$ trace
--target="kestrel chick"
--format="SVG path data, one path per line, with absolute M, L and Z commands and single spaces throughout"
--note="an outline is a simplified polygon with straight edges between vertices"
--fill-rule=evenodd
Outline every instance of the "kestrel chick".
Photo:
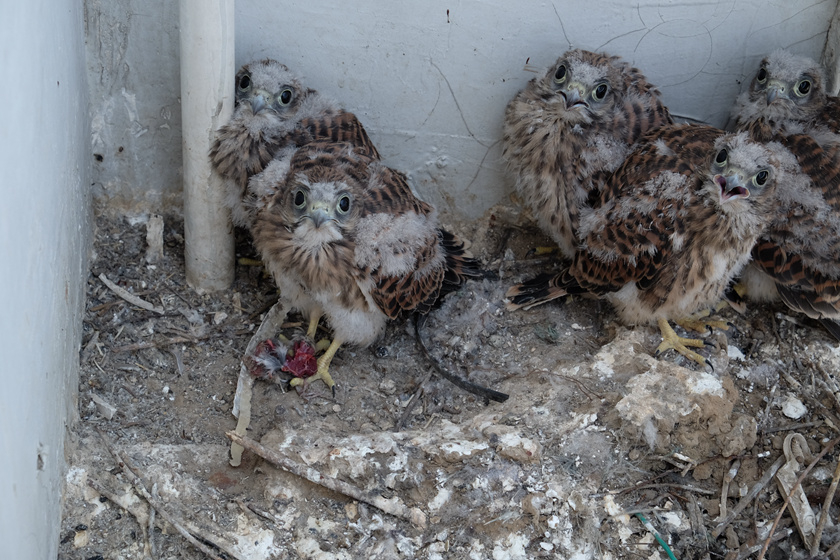
M 836 97 L 827 96 L 824 89 L 825 75 L 822 68 L 815 62 L 807 57 L 797 56 L 783 50 L 777 50 L 763 59 L 748 89 L 739 96 L 733 110 L 737 130 L 747 130 L 758 140 L 771 140 L 774 134 L 808 134 L 820 140 L 838 141 L 837 135 L 840 131 L 840 104 Z
M 746 134 L 728 134 L 711 127 L 696 125 L 671 125 L 647 135 L 608 181 L 597 205 L 582 214 L 579 233 L 581 247 L 570 266 L 555 275 L 547 274 L 508 290 L 509 308 L 530 307 L 567 294 L 588 293 L 608 299 L 626 325 L 658 323 L 664 339 L 657 352 L 673 348 L 701 364 L 709 362 L 684 346 L 702 346 L 702 341 L 678 338 L 667 321 L 683 319 L 717 302 L 733 276 L 748 262 L 751 249 L 769 221 L 775 198 L 776 186 L 796 164 L 779 145 L 753 143 Z
M 461 285 L 467 278 L 480 276 L 477 263 L 466 255 L 462 244 L 438 226 L 435 209 L 414 196 L 403 174 L 386 167 L 364 150 L 349 143 L 315 142 L 289 153 L 287 164 L 271 167 L 250 181 L 254 191 L 276 193 L 256 215 L 253 232 L 256 246 L 279 287 L 281 297 L 286 303 L 309 317 L 308 337 L 314 337 L 319 318 L 325 316 L 334 334 L 331 345 L 318 360 L 318 376 L 331 388 L 334 384 L 328 372 L 330 361 L 341 344 L 368 346 L 381 336 L 388 321 L 413 312 L 427 313 L 443 294 Z
M 565 256 L 572 258 L 577 247 L 576 236 L 580 212 L 590 198 L 597 196 L 607 177 L 620 166 L 636 141 L 648 131 L 672 122 L 669 112 L 662 102 L 658 91 L 639 71 L 616 57 L 580 50 L 573 50 L 564 54 L 544 76 L 535 78 L 507 105 L 504 122 L 503 155 L 515 179 L 516 190 L 535 217 L 540 227 L 553 238 Z
M 835 338 L 840 339 L 840 241 L 840 106 L 836 97 L 827 96 L 824 90 L 825 77 L 822 68 L 811 59 L 777 49 L 763 60 L 747 91 L 740 95 L 733 111 L 738 129 L 748 131 L 754 138 L 779 140 L 799 162 L 800 169 L 779 186 L 779 202 L 769 226 L 753 250 L 753 261 L 745 270 L 741 281 L 749 298 L 767 301 L 782 300 L 792 309 L 819 320 Z
M 231 120 L 217 132 L 210 156 L 213 167 L 226 181 L 226 197 L 234 225 L 250 227 L 255 212 L 247 196 L 248 179 L 261 172 L 284 147 L 302 145 L 310 141 L 325 139 L 350 142 L 365 150 L 373 157 L 379 157 L 365 130 L 354 114 L 344 111 L 314 90 L 304 87 L 285 65 L 270 59 L 245 64 L 236 75 L 236 106 Z
M 840 341 L 840 145 L 834 144 L 824 147 L 812 137 L 804 134 L 784 136 L 780 141 L 795 157 L 801 168 L 783 184 L 779 184 L 779 205 L 774 210 L 770 224 L 753 249 L 753 260 L 745 270 L 742 279 L 747 295 L 752 299 L 770 301 L 781 299 L 788 307 L 820 321 L 833 336 Z

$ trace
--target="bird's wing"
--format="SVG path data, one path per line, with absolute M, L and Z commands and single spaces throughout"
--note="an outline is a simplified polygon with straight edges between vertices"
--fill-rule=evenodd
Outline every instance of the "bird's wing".
M 369 137 L 364 127 L 355 114 L 345 111 L 337 111 L 318 116 L 303 119 L 293 133 L 293 142 L 297 145 L 302 145 L 313 141 L 328 140 L 334 142 L 345 142 L 353 145 L 359 153 L 363 153 L 374 159 L 381 159 L 375 146 Z

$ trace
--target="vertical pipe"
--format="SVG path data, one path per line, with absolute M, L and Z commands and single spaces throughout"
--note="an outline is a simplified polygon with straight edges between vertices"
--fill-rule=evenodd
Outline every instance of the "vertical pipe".
M 224 204 L 224 190 L 221 177 L 212 172 L 208 155 L 215 130 L 228 121 L 233 111 L 234 73 L 234 0 L 180 0 L 180 51 L 185 248 L 186 276 L 188 283 L 198 291 L 213 291 L 225 289 L 231 285 L 234 275 L 234 241 L 228 211 Z

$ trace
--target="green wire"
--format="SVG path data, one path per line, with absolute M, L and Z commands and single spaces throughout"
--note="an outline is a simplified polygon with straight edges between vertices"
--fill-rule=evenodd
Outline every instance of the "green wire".
M 644 516 L 637 512 L 636 515 L 645 526 L 654 536 L 659 543 L 665 551 L 671 560 L 677 560 L 667 543 L 662 539 L 660 535 L 646 519 Z

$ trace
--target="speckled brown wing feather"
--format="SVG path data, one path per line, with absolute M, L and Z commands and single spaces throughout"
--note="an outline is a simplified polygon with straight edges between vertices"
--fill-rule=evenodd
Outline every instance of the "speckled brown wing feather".
M 565 256 L 572 257 L 581 209 L 596 198 L 606 179 L 621 163 L 637 140 L 647 132 L 672 122 L 670 113 L 660 99 L 658 90 L 646 80 L 641 72 L 618 59 L 601 53 L 576 50 L 566 53 L 557 63 L 568 66 L 571 75 L 575 66 L 586 67 L 582 74 L 601 72 L 611 88 L 603 104 L 582 109 L 580 103 L 566 107 L 566 92 L 552 81 L 557 64 L 544 76 L 535 78 L 506 106 L 504 125 L 503 155 L 516 179 L 516 188 L 540 225 L 558 244 Z
M 238 120 L 234 120 L 218 130 L 216 139 L 211 147 L 210 156 L 211 162 L 214 168 L 221 176 L 234 182 L 243 194 L 245 191 L 249 177 L 261 172 L 281 149 L 288 143 L 288 138 L 282 136 L 278 137 L 266 131 L 252 132 Z
M 663 128 L 644 137 L 637 148 L 607 182 L 598 206 L 612 206 L 603 216 L 604 227 L 593 229 L 580 242 L 587 250 L 578 252 L 573 265 L 574 276 L 585 289 L 598 295 L 619 290 L 632 281 L 653 301 L 664 300 L 675 279 L 676 271 L 662 263 L 671 260 L 673 236 L 690 235 L 686 221 L 687 208 L 691 206 L 691 220 L 700 223 L 712 217 L 702 215 L 711 212 L 696 201 L 701 183 L 698 169 L 709 162 L 715 140 L 724 133 L 713 127 L 676 125 Z M 662 177 L 664 172 L 668 174 L 673 198 L 653 197 L 645 185 Z M 633 198 L 633 204 L 610 205 L 614 200 Z M 621 227 L 608 227 L 618 223 Z
M 328 141 L 335 143 L 347 143 L 359 148 L 359 153 L 363 153 L 375 159 L 379 159 L 379 154 L 362 124 L 353 113 L 342 111 L 333 111 L 317 117 L 306 118 L 288 133 L 277 135 L 264 131 L 253 133 L 238 122 L 233 122 L 221 128 L 211 149 L 210 158 L 219 174 L 236 182 L 244 192 L 250 177 L 264 170 L 282 148 L 293 146 L 301 146 L 311 142 Z
M 713 218 L 714 211 L 697 203 L 696 197 L 701 181 L 697 173 L 698 167 L 708 163 L 715 140 L 724 133 L 716 128 L 692 125 L 670 125 L 644 136 L 634 151 L 608 180 L 597 202 L 599 226 L 590 227 L 580 240 L 582 249 L 575 254 L 572 266 L 553 275 L 544 275 L 509 289 L 510 308 L 529 307 L 569 294 L 588 292 L 599 296 L 618 291 L 629 283 L 634 283 L 649 307 L 654 308 L 667 298 L 677 279 L 678 271 L 671 260 L 673 236 L 689 235 Z M 646 185 L 661 179 L 671 182 L 670 197 L 654 196 Z M 686 222 L 690 206 L 692 232 Z
M 833 335 L 840 339 L 837 321 L 840 317 L 840 145 L 824 147 L 809 135 L 792 135 L 781 139 L 796 157 L 803 173 L 811 179 L 811 188 L 820 195 L 826 206 L 816 208 L 796 202 L 785 207 L 787 211 L 774 219 L 767 231 L 752 250 L 755 265 L 772 277 L 781 298 L 790 308 L 822 321 Z
M 343 111 L 326 114 L 320 117 L 303 119 L 293 133 L 293 143 L 300 146 L 313 141 L 328 140 L 335 143 L 348 143 L 356 147 L 358 153 L 362 153 L 374 159 L 381 159 L 378 151 L 368 135 L 364 127 L 354 113 Z
M 480 276 L 479 264 L 465 251 L 463 243 L 450 233 L 442 229 L 437 229 L 436 234 L 429 237 L 426 244 L 417 252 L 415 269 L 412 273 L 398 276 L 388 275 L 376 270 L 369 271 L 375 285 L 370 294 L 379 308 L 390 318 L 394 319 L 411 312 L 426 313 L 439 301 L 440 297 L 462 285 L 467 279 Z M 371 213 L 384 212 L 397 216 L 411 212 L 433 219 L 434 209 L 414 195 L 403 173 L 381 165 L 376 165 L 365 193 L 364 202 L 366 211 Z M 442 263 L 436 258 L 442 251 L 444 258 Z

